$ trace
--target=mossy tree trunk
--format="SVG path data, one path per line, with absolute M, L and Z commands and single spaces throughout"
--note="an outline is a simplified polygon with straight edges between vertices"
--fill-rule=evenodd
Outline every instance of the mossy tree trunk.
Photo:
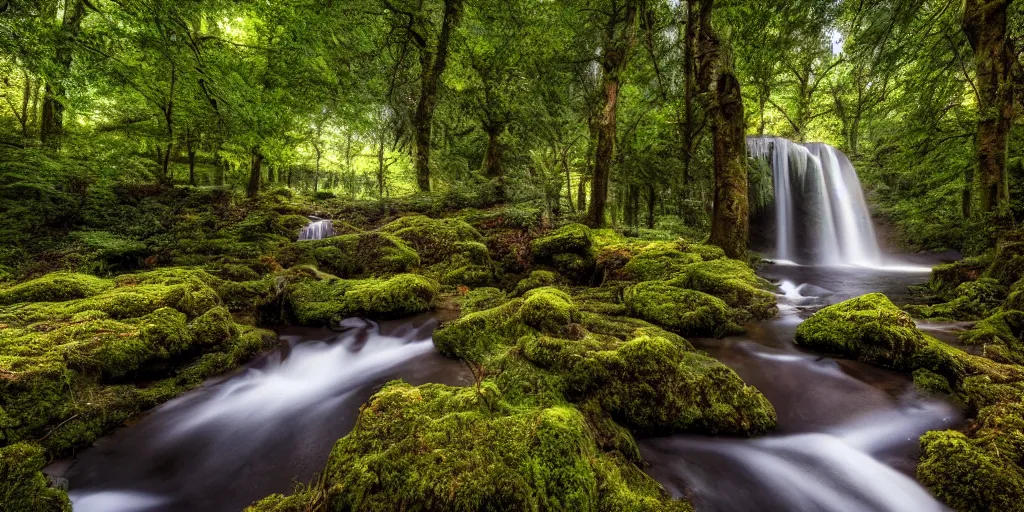
M 53 148 L 59 148 L 64 131 L 63 125 L 64 105 L 66 93 L 62 80 L 70 71 L 72 62 L 73 52 L 72 43 L 77 36 L 86 11 L 84 0 L 75 0 L 64 11 L 63 19 L 58 37 L 54 63 L 61 76 L 49 78 L 46 83 L 40 123 L 40 140 L 43 144 Z
M 1008 137 L 1013 112 L 1014 92 L 1010 76 L 1013 57 L 1007 31 L 1007 12 L 1012 0 L 965 0 L 962 27 L 973 50 L 978 98 L 978 121 L 976 138 L 977 170 L 975 174 L 977 196 L 976 201 L 980 213 L 993 213 L 1000 214 L 1008 203 L 1008 194 L 1005 175 Z
M 414 159 L 418 188 L 425 192 L 430 190 L 430 171 L 429 164 L 432 120 L 438 100 L 438 89 L 447 64 L 451 37 L 459 21 L 462 11 L 462 0 L 445 0 L 442 26 L 434 48 L 429 47 L 425 38 L 413 29 L 409 29 L 410 34 L 420 49 L 420 94 L 413 120 L 415 151 Z M 409 14 L 411 20 L 416 16 Z
M 728 58 L 722 55 L 721 43 L 712 26 L 711 19 L 714 0 L 702 0 L 699 5 L 697 31 L 699 64 L 697 74 L 698 89 L 709 98 L 713 143 L 714 179 L 714 198 L 710 242 L 722 248 L 729 257 L 740 258 L 745 255 L 748 232 L 749 210 L 747 191 L 745 126 L 741 89 Z
M 501 139 L 503 133 L 505 129 L 505 122 L 485 122 L 484 129 L 488 136 L 488 140 L 483 163 L 483 172 L 484 176 L 490 179 L 496 179 L 498 182 L 498 193 L 503 196 L 504 190 L 504 174 L 503 163 L 504 145 Z
M 253 148 L 251 154 L 250 173 L 246 191 L 249 198 L 255 197 L 260 192 L 262 162 L 264 157 L 259 147 L 258 146 Z
M 597 119 L 597 138 L 593 177 L 591 183 L 591 195 L 588 222 L 593 227 L 602 227 L 605 222 L 605 212 L 608 196 L 608 185 L 614 158 L 616 135 L 617 109 L 621 74 L 625 71 L 631 50 L 635 43 L 636 29 L 635 25 L 638 6 L 636 0 L 626 0 L 622 5 L 618 5 L 609 15 L 605 31 L 602 54 L 600 60 L 602 75 L 603 105 Z

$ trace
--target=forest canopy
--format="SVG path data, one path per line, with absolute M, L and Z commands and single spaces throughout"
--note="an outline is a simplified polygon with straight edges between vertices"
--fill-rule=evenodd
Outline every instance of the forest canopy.
M 327 198 L 369 199 L 490 186 L 497 199 L 541 199 L 552 214 L 576 215 L 593 225 L 672 226 L 697 234 L 711 231 L 718 113 L 736 111 L 740 136 L 768 134 L 833 144 L 851 157 L 871 192 L 876 214 L 896 225 L 902 241 L 911 247 L 978 250 L 989 245 L 993 232 L 976 227 L 1018 222 L 1024 212 L 1021 117 L 1024 10 L 1020 2 L 940 0 L 798 1 L 512 0 L 350 0 L 342 2 L 230 2 L 218 0 L 10 0 L 0 3 L 0 76 L 3 177 L 7 199 L 22 197 L 26 187 L 39 192 L 128 181 L 234 187 L 254 194 L 285 185 Z M 765 168 L 748 167 L 748 201 L 755 210 L 771 201 Z M 726 109 L 712 80 L 725 69 L 736 77 L 740 102 Z M 32 173 L 11 161 L 39 160 Z

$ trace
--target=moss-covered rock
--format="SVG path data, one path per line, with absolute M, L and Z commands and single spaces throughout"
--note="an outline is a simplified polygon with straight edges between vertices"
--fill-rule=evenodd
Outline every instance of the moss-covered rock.
M 973 439 L 958 431 L 932 431 L 921 437 L 922 458 L 917 470 L 917 479 L 939 498 L 955 509 L 963 512 L 1024 511 L 1024 476 L 1019 465 L 1007 462 L 1013 458 L 1000 456 L 997 452 L 998 448 L 983 438 Z M 1016 425 L 1017 435 L 1020 436 L 1020 425 Z
M 508 297 L 506 293 L 497 288 L 489 287 L 483 287 L 470 290 L 460 299 L 460 310 L 462 314 L 466 314 L 495 308 L 508 301 Z
M 912 357 L 924 345 L 924 337 L 917 329 L 910 315 L 896 307 L 884 294 L 872 293 L 821 309 L 797 327 L 795 340 L 798 344 L 825 351 L 854 357 L 861 360 L 900 370 L 910 370 Z
M 423 312 L 429 310 L 438 291 L 437 284 L 425 277 L 413 274 L 401 274 L 389 279 L 377 279 L 347 280 L 330 276 L 302 279 L 288 285 L 285 292 L 286 303 L 295 321 L 303 325 L 325 325 L 346 317 L 355 316 L 374 318 L 395 318 Z
M 686 336 L 721 336 L 737 330 L 737 326 L 731 325 L 728 318 L 726 303 L 717 297 L 698 291 L 676 287 L 666 283 L 650 281 L 638 284 L 627 289 L 624 295 L 624 302 L 632 314 Z
M 207 377 L 239 365 L 275 342 L 273 334 L 237 324 L 209 283 L 219 279 L 201 270 L 168 268 L 146 273 L 120 276 L 104 285 L 97 295 L 58 302 L 25 302 L 0 307 L 0 416 L 0 444 L 38 438 L 52 456 L 88 443 L 129 417 L 200 383 Z
M 920 390 L 932 393 L 944 394 L 948 394 L 952 393 L 952 388 L 946 378 L 926 368 L 920 368 L 913 371 L 912 375 L 915 386 Z
M 91 297 L 113 288 L 114 284 L 111 280 L 101 278 L 85 274 L 62 272 L 54 272 L 45 276 L 0 290 L 0 305 L 6 305 L 23 302 L 58 302 Z
M 352 277 L 364 275 L 379 275 L 401 273 L 420 265 L 420 256 L 401 239 L 391 234 L 374 232 L 363 232 L 326 238 L 321 240 L 297 242 L 289 245 L 277 253 L 277 260 L 286 267 L 302 264 L 312 264 L 327 272 L 342 277 Z
M 553 272 L 544 270 L 535 270 L 527 277 L 519 281 L 512 293 L 513 296 L 520 296 L 530 290 L 541 287 L 552 286 L 558 283 L 559 279 L 557 274 Z
M 46 462 L 44 450 L 36 445 L 25 443 L 16 443 L 11 445 L 0 447 L 0 498 L 3 510 L 13 512 L 58 511 L 71 512 L 71 505 L 65 492 L 48 486 L 46 477 L 40 471 Z
M 528 291 L 524 296 L 524 300 L 519 311 L 519 316 L 525 324 L 541 332 L 554 333 L 560 332 L 570 324 L 578 320 L 579 311 L 575 304 L 567 293 L 552 287 L 544 287 Z
M 1000 306 L 1007 294 L 1007 289 L 996 280 L 991 278 L 981 278 L 975 281 L 964 282 L 956 287 L 952 294 L 952 299 L 947 302 L 933 305 L 913 305 L 906 308 L 913 316 L 921 318 L 937 318 L 959 320 L 976 320 L 989 315 L 994 310 Z
M 767 432 L 775 428 L 776 418 L 774 409 L 764 396 L 754 388 L 745 385 L 731 369 L 705 355 L 686 350 L 670 340 L 662 337 L 641 335 L 611 350 L 590 352 L 575 366 L 569 378 L 575 392 L 597 401 L 603 410 L 627 426 L 644 433 L 685 432 L 753 435 Z
M 1024 312 L 1015 310 L 998 312 L 974 324 L 971 328 L 960 335 L 960 340 L 966 344 L 983 347 L 984 353 L 990 357 L 1000 362 L 1024 364 Z
M 465 253 L 465 248 L 459 247 L 459 243 L 472 242 L 479 243 L 483 241 L 483 237 L 470 225 L 459 218 L 435 219 L 422 215 L 413 215 L 400 218 L 379 228 L 380 232 L 389 233 L 401 239 L 418 252 L 424 263 L 431 264 L 442 262 L 455 253 Z M 481 246 L 486 256 L 486 247 Z
M 598 449 L 583 414 L 569 406 L 518 409 L 502 402 L 500 396 L 488 397 L 492 387 L 456 388 L 433 384 L 414 387 L 398 382 L 387 385 L 364 407 L 352 432 L 335 445 L 327 465 L 322 492 L 327 509 L 372 511 L 417 510 L 688 511 L 689 504 L 668 498 L 656 483 L 632 465 L 626 464 Z M 312 499 L 312 494 L 297 500 L 276 496 L 255 505 L 252 510 L 288 510 L 297 501 Z
M 731 307 L 744 310 L 756 319 L 767 319 L 777 314 L 776 295 L 766 290 L 772 288 L 770 283 L 756 275 L 749 265 L 739 260 L 721 258 L 682 266 L 678 271 L 678 276 L 671 281 L 671 285 L 700 291 L 718 297 Z
M 663 243 L 652 243 L 649 246 L 639 249 L 637 254 L 631 258 L 623 267 L 623 272 L 630 280 L 641 281 L 667 280 L 672 278 L 688 265 L 704 261 L 699 254 L 688 252 L 683 252 L 677 243 Z
M 548 259 L 560 254 L 571 254 L 584 255 L 589 251 L 593 243 L 591 231 L 588 227 L 581 224 L 569 224 L 544 236 L 538 238 L 533 241 L 531 247 L 534 258 L 540 260 Z

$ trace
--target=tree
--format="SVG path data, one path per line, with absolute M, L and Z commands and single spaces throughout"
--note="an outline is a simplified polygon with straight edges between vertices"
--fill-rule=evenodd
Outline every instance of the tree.
M 713 0 L 701 0 L 698 4 L 698 16 L 696 25 L 699 62 L 697 77 L 698 88 L 708 96 L 712 121 L 714 172 L 714 201 L 710 242 L 723 248 L 727 255 L 738 259 L 745 255 L 748 231 L 749 213 L 747 190 L 745 124 L 740 84 L 719 38 L 712 25 Z
M 1011 79 L 1011 67 L 1015 58 L 1008 35 L 1007 16 L 1012 0 L 965 0 L 962 27 L 973 50 L 979 112 L 976 137 L 978 206 L 981 213 L 1004 214 L 1008 199 L 1005 174 L 1008 137 L 1014 106 L 1014 89 Z
M 598 61 L 601 72 L 602 97 L 601 106 L 597 119 L 597 139 L 594 162 L 594 174 L 591 183 L 591 195 L 588 219 L 591 226 L 598 227 L 605 225 L 605 211 L 608 198 L 608 186 L 614 160 L 616 137 L 616 126 L 621 77 L 627 66 L 631 53 L 636 41 L 636 20 L 639 7 L 639 0 L 612 0 L 603 6 L 603 33 L 602 44 Z

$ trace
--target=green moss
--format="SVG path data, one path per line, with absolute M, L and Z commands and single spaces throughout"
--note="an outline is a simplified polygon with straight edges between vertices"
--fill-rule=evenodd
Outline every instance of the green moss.
M 434 333 L 433 341 L 440 353 L 448 357 L 464 359 L 470 361 L 481 362 L 498 349 L 515 342 L 518 337 L 529 332 L 528 326 L 519 321 L 518 315 L 524 301 L 523 299 L 515 299 L 490 309 L 472 312 L 444 325 Z
M 378 275 L 400 273 L 420 264 L 420 256 L 401 239 L 391 234 L 374 232 L 366 232 L 332 237 L 320 240 L 297 242 L 289 245 L 278 252 L 277 259 L 283 266 L 291 266 L 303 264 L 313 264 L 325 271 L 341 277 L 351 277 L 365 275 Z
M 967 258 L 956 262 L 935 266 L 932 270 L 931 286 L 937 291 L 953 290 L 962 283 L 978 279 L 993 260 L 993 254 Z
M 512 294 L 514 296 L 521 296 L 526 292 L 533 289 L 557 284 L 559 280 L 558 275 L 553 272 L 544 270 L 537 270 L 530 273 L 528 277 L 523 279 L 518 282 Z
M 900 310 L 884 294 L 872 293 L 821 309 L 797 327 L 795 340 L 798 344 L 829 352 L 855 357 L 860 360 L 896 369 L 907 370 L 911 368 L 911 360 L 916 352 L 924 343 L 924 337 L 917 329 L 909 314 Z
M 919 368 L 912 373 L 913 381 L 916 387 L 923 391 L 942 394 L 951 394 L 952 390 L 948 381 L 946 378 L 926 368 Z
M 578 309 L 568 294 L 553 287 L 544 287 L 528 291 L 524 296 L 525 300 L 520 308 L 519 315 L 525 324 L 542 332 L 557 333 L 565 329 L 570 323 L 574 323 L 578 318 L 579 313 Z
M 678 288 L 665 283 L 652 281 L 638 284 L 627 289 L 624 295 L 624 303 L 634 315 L 686 336 L 720 336 L 736 330 L 735 326 L 730 325 L 727 316 L 727 304 L 719 298 L 698 291 Z
M 345 317 L 356 316 L 375 318 L 393 318 L 415 314 L 429 310 L 438 291 L 437 284 L 422 276 L 411 274 L 401 274 L 389 279 L 344 280 L 335 278 L 313 279 L 303 279 L 288 285 L 285 292 L 287 304 L 295 320 L 302 325 L 324 325 Z
M 657 243 L 643 249 L 628 261 L 623 268 L 623 273 L 630 279 L 638 281 L 649 281 L 669 279 L 682 270 L 685 266 L 702 261 L 701 256 L 694 253 L 682 252 L 678 244 L 672 243 Z
M 508 300 L 507 294 L 499 289 L 488 287 L 471 289 L 460 301 L 461 314 L 466 314 L 489 309 L 500 306 Z
M 1011 362 L 1024 365 L 1024 323 L 1024 312 L 1012 310 L 1010 311 L 1001 311 L 974 324 L 971 328 L 960 335 L 961 341 L 969 345 L 983 346 L 987 354 L 996 348 L 1002 348 L 1004 356 L 1002 362 Z
M 0 501 L 5 511 L 18 512 L 51 511 L 71 512 L 71 505 L 65 492 L 48 487 L 46 477 L 40 472 L 46 461 L 43 449 L 36 445 L 25 443 L 17 443 L 8 446 L 0 447 Z
M 425 263 L 432 264 L 444 261 L 455 253 L 465 253 L 465 249 L 457 244 L 465 242 L 480 242 L 484 239 L 473 227 L 464 221 L 456 218 L 440 219 L 435 219 L 421 215 L 413 215 L 400 218 L 381 227 L 379 231 L 385 233 L 389 233 L 401 239 L 416 250 Z M 486 246 L 483 251 L 486 256 Z
M 940 499 L 957 510 L 965 512 L 1004 511 L 1024 511 L 1024 477 L 1019 466 L 996 453 L 996 447 L 984 441 L 973 439 L 958 431 L 933 431 L 921 437 L 922 456 L 917 471 L 917 479 Z
M 324 487 L 328 509 L 373 511 L 414 510 L 690 510 L 686 504 L 668 499 L 649 478 L 636 471 L 623 474 L 615 460 L 597 449 L 583 415 L 574 408 L 563 406 L 514 410 L 495 402 L 490 408 L 477 390 L 429 384 L 415 388 L 403 383 L 392 383 L 372 398 L 364 408 L 352 433 L 337 443 L 329 458 Z
M 775 411 L 765 397 L 755 389 L 745 385 L 731 369 L 704 355 L 686 350 L 673 341 L 661 337 L 639 336 L 611 350 L 590 352 L 575 366 L 569 378 L 574 392 L 600 403 L 602 408 L 624 424 L 644 433 L 695 432 L 715 434 L 760 434 L 773 429 L 776 422 Z
M 593 243 L 592 233 L 589 228 L 581 224 L 569 224 L 533 241 L 531 247 L 534 258 L 540 260 L 548 259 L 558 254 L 570 253 L 580 255 L 587 254 Z
M 220 280 L 200 270 L 171 269 L 116 277 L 116 286 L 89 297 L 58 302 L 22 303 L 0 307 L 0 405 L 5 419 L 0 423 L 0 440 L 8 443 L 26 439 L 40 439 L 49 454 L 58 455 L 91 442 L 127 418 L 199 384 L 208 376 L 231 369 L 272 344 L 277 337 L 237 324 L 208 283 Z M 136 387 L 131 381 L 146 383 Z
M 750 313 L 754 318 L 761 319 L 770 318 L 777 314 L 776 295 L 766 290 L 772 286 L 765 280 L 756 275 L 746 263 L 738 260 L 722 258 L 683 266 L 678 270 L 678 277 L 671 281 L 671 285 L 700 291 L 717 297 L 725 301 L 730 307 L 742 309 Z
M 40 278 L 29 281 L 0 290 L 0 305 L 12 304 L 22 302 L 58 302 L 95 296 L 114 287 L 112 281 L 85 274 L 55 272 Z
M 996 280 L 989 278 L 981 278 L 976 281 L 971 281 L 960 284 L 952 293 L 953 298 L 949 302 L 926 306 L 908 306 L 906 310 L 916 317 L 923 318 L 939 318 L 959 320 L 976 320 L 989 315 L 992 311 L 1000 306 L 1007 294 L 1007 289 Z

